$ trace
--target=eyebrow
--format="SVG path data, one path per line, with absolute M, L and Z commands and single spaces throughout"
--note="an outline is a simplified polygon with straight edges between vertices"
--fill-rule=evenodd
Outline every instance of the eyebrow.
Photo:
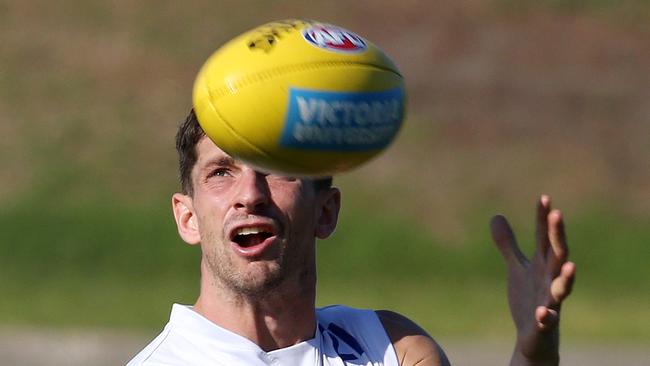
M 220 157 L 216 157 L 207 161 L 203 168 L 209 168 L 215 166 L 231 166 L 235 165 L 235 161 L 232 157 L 228 156 L 222 156 Z

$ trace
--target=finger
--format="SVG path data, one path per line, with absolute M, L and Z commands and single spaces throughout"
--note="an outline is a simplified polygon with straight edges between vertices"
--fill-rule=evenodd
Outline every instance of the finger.
M 551 283 L 550 290 L 551 299 L 549 306 L 556 308 L 570 295 L 575 279 L 576 268 L 574 263 L 570 262 L 567 262 L 562 265 L 560 273 Z
M 550 211 L 550 197 L 547 195 L 542 195 L 539 200 L 537 205 L 536 228 L 537 249 L 542 258 L 546 258 L 547 252 L 550 245 L 549 239 L 548 224 L 548 215 Z
M 539 306 L 536 308 L 535 315 L 536 323 L 539 330 L 546 331 L 554 328 L 558 325 L 559 321 L 559 313 L 555 310 L 543 306 Z
M 555 276 L 562 264 L 566 262 L 568 255 L 568 245 L 567 245 L 563 219 L 561 212 L 558 210 L 553 210 L 548 214 L 549 238 L 551 249 L 548 253 L 549 260 L 548 262 L 551 273 Z
M 501 215 L 497 215 L 492 218 L 490 225 L 492 237 L 494 242 L 501 253 L 507 264 L 511 268 L 517 266 L 524 266 L 528 265 L 528 261 L 524 254 L 521 251 L 517 243 L 513 232 L 506 218 Z

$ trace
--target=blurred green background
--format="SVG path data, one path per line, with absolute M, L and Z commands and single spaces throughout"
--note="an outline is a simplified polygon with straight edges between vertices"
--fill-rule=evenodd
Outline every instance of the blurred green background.
M 650 107 L 650 3 L 644 0 L 528 1 L 326 1 L 316 4 L 300 1 L 65 1 L 1 1 L 0 15 L 0 327 L 117 328 L 155 334 L 166 321 L 172 302 L 193 303 L 198 289 L 198 251 L 178 239 L 170 210 L 170 196 L 177 188 L 176 159 L 173 142 L 176 127 L 190 109 L 192 80 L 204 60 L 224 41 L 263 22 L 294 17 L 328 21 L 361 34 L 390 53 L 408 81 L 409 116 L 397 141 L 380 157 L 360 169 L 336 179 L 344 194 L 342 221 L 333 239 L 319 243 L 319 304 L 339 303 L 400 311 L 419 322 L 438 338 L 509 338 L 513 333 L 506 302 L 503 264 L 489 237 L 487 222 L 497 211 L 509 216 L 524 247 L 533 250 L 533 208 L 538 195 L 547 192 L 566 214 L 572 259 L 578 263 L 578 279 L 574 293 L 564 309 L 563 333 L 566 340 L 648 342 L 650 318 Z

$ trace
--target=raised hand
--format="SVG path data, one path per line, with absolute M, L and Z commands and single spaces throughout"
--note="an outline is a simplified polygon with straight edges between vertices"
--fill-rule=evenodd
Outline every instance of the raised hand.
M 560 310 L 563 300 L 570 294 L 575 276 L 575 264 L 567 260 L 568 252 L 562 216 L 560 210 L 551 210 L 549 196 L 541 196 L 537 206 L 537 214 L 536 249 L 531 261 L 522 253 L 509 224 L 505 217 L 499 215 L 494 217 L 491 222 L 492 238 L 506 261 L 508 276 L 508 296 L 510 309 L 517 331 L 517 341 L 510 365 L 557 365 L 559 361 L 559 330 Z

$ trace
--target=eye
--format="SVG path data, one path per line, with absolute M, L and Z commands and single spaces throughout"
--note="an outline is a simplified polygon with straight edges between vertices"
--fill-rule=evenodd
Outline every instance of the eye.
M 227 177 L 231 175 L 230 172 L 230 170 L 226 168 L 217 168 L 213 170 L 207 175 L 207 178 L 216 177 Z

